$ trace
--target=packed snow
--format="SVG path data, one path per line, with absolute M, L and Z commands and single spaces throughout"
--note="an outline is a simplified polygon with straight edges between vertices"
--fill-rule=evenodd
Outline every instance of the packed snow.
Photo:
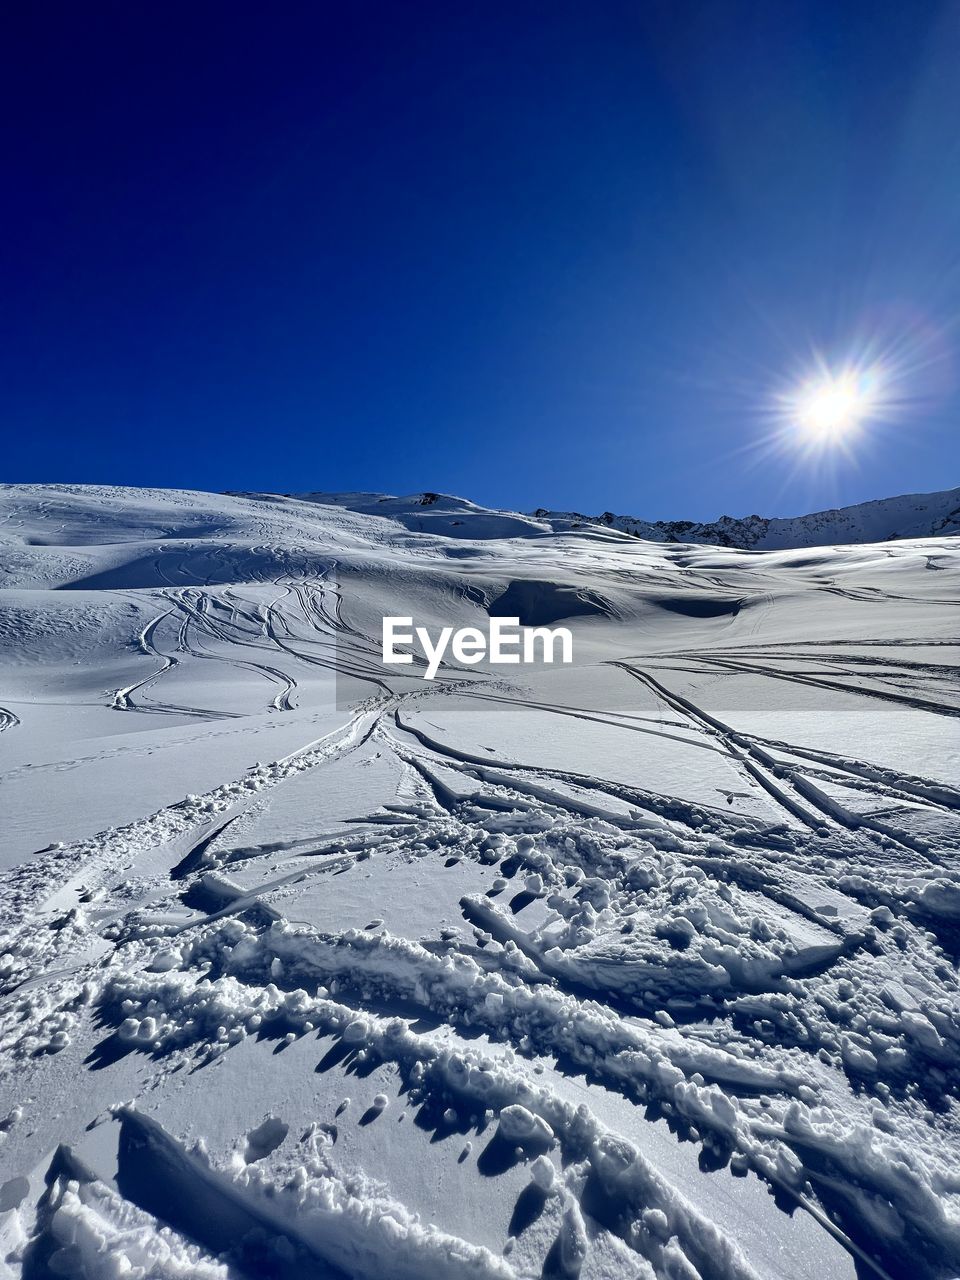
M 279 1277 L 746 1280 L 753 1277 L 945 1280 L 960 1273 L 960 833 L 959 490 L 735 529 L 493 510 L 434 494 L 229 495 L 65 485 L 0 487 L 0 1273 L 18 1277 Z M 571 629 L 573 663 L 496 668 L 444 659 L 435 678 L 381 662 L 382 617 L 411 616 L 426 627 L 485 627 L 492 616 Z

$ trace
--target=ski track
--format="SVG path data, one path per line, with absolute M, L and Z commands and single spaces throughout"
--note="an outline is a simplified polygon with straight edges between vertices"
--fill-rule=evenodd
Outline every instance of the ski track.
M 763 589 L 733 643 L 607 657 L 602 664 L 624 681 L 617 709 L 557 702 L 448 665 L 434 686 L 385 679 L 376 638 L 355 622 L 340 558 L 328 553 L 307 572 L 253 572 L 242 582 L 211 585 L 203 556 L 163 550 L 134 647 L 151 671 L 111 693 L 104 704 L 131 716 L 179 717 L 199 723 L 264 711 L 291 717 L 310 696 L 309 680 L 337 673 L 368 683 L 369 695 L 342 712 L 340 726 L 280 758 L 123 826 L 39 852 L 9 872 L 0 902 L 0 1080 L 11 1108 L 0 1124 L 0 1152 L 33 1150 L 22 1115 L 47 1107 L 42 1152 L 33 1166 L 13 1165 L 0 1190 L 27 1183 L 1 1235 L 21 1273 L 97 1275 L 105 1257 L 123 1255 L 146 1275 L 258 1275 L 269 1253 L 271 1274 L 369 1277 L 682 1276 L 738 1280 L 769 1273 L 770 1259 L 698 1198 L 699 1178 L 724 1167 L 771 1190 L 761 1237 L 802 1216 L 848 1261 L 847 1276 L 944 1280 L 960 1266 L 960 1173 L 954 1148 L 960 1075 L 960 889 L 956 861 L 960 790 L 942 781 L 805 742 L 747 732 L 710 710 L 704 680 L 772 679 L 953 718 L 959 666 L 848 652 L 849 640 L 761 641 L 777 593 Z M 398 1082 L 391 1109 L 415 1104 L 437 1143 L 459 1133 L 503 1179 L 529 1166 L 533 1227 L 523 1219 L 501 1252 L 424 1221 L 402 1191 L 337 1160 L 329 1135 L 350 1116 L 285 1137 L 254 1161 L 206 1153 L 149 1113 L 150 1099 L 246 1051 L 266 1074 L 280 1049 L 327 1039 L 347 1089 L 381 1068 Z M 435 878 L 461 876 L 460 927 L 426 938 L 383 926 L 339 928 L 300 905 L 362 873 L 384 877 L 417 865 Z M 532 763 L 458 737 L 449 701 L 606 733 L 637 763 L 635 783 Z M 394 799 L 288 837 L 249 839 L 272 805 L 336 769 L 391 768 L 401 780 Z M 646 787 L 641 753 L 661 746 L 728 766 L 781 820 L 769 820 Z M 66 1079 L 108 1075 L 134 1062 L 151 1083 L 135 1106 L 122 1091 L 59 1135 L 48 1096 Z M 262 516 L 251 564 L 298 557 L 275 538 L 271 505 L 250 501 Z M 109 1123 L 120 1136 L 116 1172 L 84 1152 L 84 1130 Z M 247 708 L 193 704 L 188 691 L 222 687 L 243 689 Z M 699 1151 L 699 1176 L 662 1167 L 664 1141 Z M 819 587 L 850 607 L 881 598 L 868 587 Z M 680 569 L 696 590 L 733 590 L 723 574 Z M 544 548 L 535 573 L 570 573 L 570 559 Z M 622 1130 L 594 1105 L 592 1087 L 619 1101 Z M 883 640 L 901 654 L 943 640 Z M 806 1276 L 803 1259 L 783 1257 L 784 1274 Z M 576 547 L 577 573 L 592 574 L 588 552 Z M 24 719 L 0 707 L 0 733 Z M 635 569 L 632 581 L 659 584 L 658 574 Z
M 15 727 L 20 723 L 20 718 L 7 708 L 0 707 L 0 733 Z

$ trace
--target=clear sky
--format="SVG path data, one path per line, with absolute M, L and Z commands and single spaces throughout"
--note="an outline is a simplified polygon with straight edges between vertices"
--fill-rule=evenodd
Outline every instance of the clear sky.
M 217 489 L 443 491 L 522 510 L 545 506 L 661 517 L 780 514 L 960 483 L 960 5 L 923 0 L 636 0 L 261 4 L 66 4 L 7 6 L 4 24 L 0 381 L 4 481 L 88 481 Z M 840 447 L 812 459 L 787 440 L 772 448 L 774 397 L 806 374 L 817 353 L 830 370 L 851 359 L 881 367 L 888 412 Z

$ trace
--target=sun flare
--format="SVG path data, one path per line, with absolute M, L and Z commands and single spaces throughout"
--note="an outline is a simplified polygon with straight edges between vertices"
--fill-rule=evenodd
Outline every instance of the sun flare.
M 833 369 L 821 363 L 816 370 L 780 395 L 778 409 L 784 437 L 792 437 L 794 444 L 814 453 L 829 452 L 836 448 L 846 451 L 859 437 L 866 422 L 883 416 L 887 407 L 886 381 L 877 365 L 848 365 Z
M 854 430 L 870 415 L 874 402 L 870 387 L 854 374 L 847 373 L 837 376 L 831 376 L 806 385 L 797 394 L 795 400 L 795 422 L 800 429 L 814 441 L 829 443 L 839 440 Z
M 798 421 L 807 430 L 815 434 L 832 436 L 843 432 L 858 422 L 868 407 L 867 398 L 860 393 L 851 379 L 845 378 L 816 386 L 805 393 L 799 404 Z

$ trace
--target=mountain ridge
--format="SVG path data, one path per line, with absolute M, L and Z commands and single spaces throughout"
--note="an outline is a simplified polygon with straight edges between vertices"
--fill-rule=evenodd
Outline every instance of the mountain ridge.
M 707 522 L 686 520 L 652 521 L 608 511 L 596 516 L 541 507 L 527 514 L 483 507 L 463 498 L 427 491 L 402 497 L 368 493 L 314 493 L 291 495 L 304 500 L 399 520 L 408 527 L 444 533 L 448 536 L 498 536 L 489 529 L 498 517 L 506 523 L 501 537 L 525 533 L 524 522 L 535 521 L 542 532 L 564 532 L 580 528 L 602 528 L 653 542 L 716 545 L 742 550 L 780 550 L 833 545 L 850 545 L 960 535 L 960 487 L 931 493 L 902 495 L 790 517 L 726 516 Z
M 889 541 L 960 534 L 960 487 L 931 493 L 903 495 L 789 517 L 765 517 L 755 514 L 744 517 L 720 516 L 716 521 L 702 522 L 685 520 L 655 521 L 607 512 L 597 517 L 538 509 L 534 517 L 550 520 L 580 520 L 618 530 L 651 541 L 706 543 L 746 550 L 776 550 L 809 546 Z

